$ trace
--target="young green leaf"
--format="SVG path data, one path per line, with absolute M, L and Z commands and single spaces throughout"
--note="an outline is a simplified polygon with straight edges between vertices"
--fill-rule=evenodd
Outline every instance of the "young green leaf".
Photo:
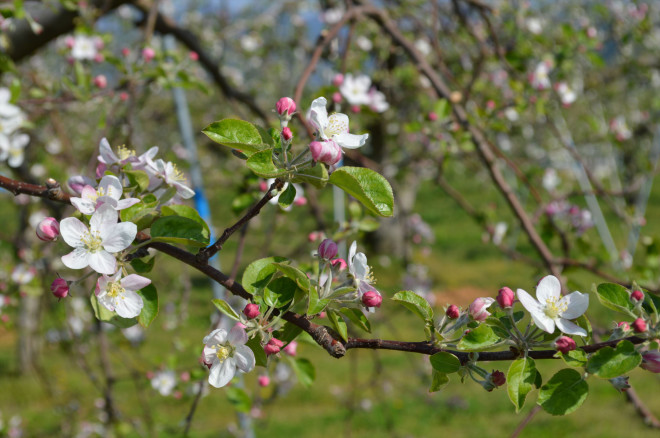
M 272 155 L 272 149 L 266 149 L 261 151 L 260 151 L 253 154 L 247 159 L 246 164 L 255 174 L 264 178 L 276 178 L 284 175 L 288 172 L 284 169 L 277 168 L 273 162 Z
M 393 215 L 393 191 L 388 181 L 382 176 L 371 169 L 354 167 L 341 167 L 333 172 L 329 180 L 330 183 L 342 189 L 355 198 L 371 211 L 378 215 L 388 217 Z
M 433 317 L 433 310 L 424 298 L 411 291 L 401 291 L 394 295 L 393 300 L 401 304 L 424 320 L 425 322 L 432 321 Z
M 496 343 L 499 339 L 499 338 L 488 325 L 482 324 L 471 330 L 459 341 L 458 346 L 459 349 L 464 350 L 476 351 L 486 349 Z
M 151 238 L 155 240 L 170 243 L 200 247 L 209 245 L 209 232 L 197 221 L 180 216 L 166 216 L 158 219 L 151 225 Z
M 142 297 L 143 302 L 143 306 L 140 313 L 137 318 L 139 324 L 143 327 L 148 327 L 158 314 L 159 308 L 158 296 L 156 288 L 153 283 L 135 292 Z
M 558 372 L 541 388 L 537 402 L 544 410 L 552 415 L 566 415 L 573 412 L 580 407 L 587 397 L 589 388 L 587 382 L 583 379 L 582 374 L 573 369 L 563 369 Z
M 444 374 L 450 374 L 456 372 L 461 368 L 461 364 L 459 359 L 454 355 L 450 353 L 446 352 L 440 352 L 431 356 L 430 359 L 431 364 L 434 370 L 440 372 Z
M 220 121 L 214 122 L 207 126 L 202 132 L 215 142 L 234 149 L 237 149 L 248 155 L 269 147 L 264 141 L 257 127 L 246 121 L 235 119 L 225 119 Z
M 293 202 L 295 198 L 296 194 L 296 189 L 294 185 L 290 183 L 288 183 L 285 190 L 281 193 L 278 199 L 278 203 L 282 208 L 286 208 L 290 206 Z
M 632 312 L 635 306 L 630 299 L 630 295 L 627 289 L 620 285 L 612 283 L 604 283 L 597 286 L 597 294 L 600 301 L 604 306 L 616 311 L 624 313 L 632 317 L 636 317 Z
M 358 327 L 367 332 L 371 334 L 370 322 L 361 310 L 354 308 L 343 308 L 339 310 L 343 314 L 352 322 Z
M 432 373 L 432 382 L 428 392 L 432 393 L 440 390 L 446 386 L 449 382 L 449 377 L 444 373 L 438 371 L 434 369 Z
M 259 291 L 266 287 L 271 278 L 258 278 L 262 270 L 268 266 L 277 263 L 287 261 L 287 259 L 283 257 L 269 257 L 260 259 L 253 262 L 246 268 L 243 274 L 241 282 L 243 286 L 250 294 L 254 295 Z M 275 272 L 277 268 L 273 265 L 271 274 Z
M 641 362 L 642 358 L 641 354 L 636 351 L 634 345 L 630 342 L 625 340 L 618 343 L 616 348 L 609 347 L 605 347 L 592 354 L 587 364 L 586 369 L 588 373 L 597 375 L 599 377 L 606 379 L 614 378 L 624 374 L 636 368 Z
M 220 312 L 234 320 L 238 321 L 240 318 L 233 308 L 225 301 L 221 299 L 213 299 L 212 302 Z
M 326 313 L 333 327 L 342 338 L 346 342 L 348 338 L 347 335 L 347 327 L 345 322 L 339 313 L 339 312 L 333 309 L 331 309 Z
M 530 358 L 519 358 L 511 364 L 507 374 L 507 392 L 511 401 L 514 405 L 517 413 L 523 407 L 528 393 L 534 388 L 537 377 L 537 372 L 534 360 Z

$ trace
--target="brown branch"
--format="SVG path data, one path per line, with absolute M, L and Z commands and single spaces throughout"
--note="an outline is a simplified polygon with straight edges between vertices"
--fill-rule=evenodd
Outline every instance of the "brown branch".
M 630 386 L 624 393 L 627 399 L 633 406 L 638 414 L 642 419 L 646 425 L 652 428 L 656 429 L 660 429 L 660 422 L 654 415 L 646 406 L 639 397 L 634 389 Z
M 275 192 L 280 190 L 285 183 L 277 178 L 272 184 L 261 200 L 251 207 L 245 215 L 238 220 L 235 224 L 228 228 L 226 228 L 221 236 L 213 245 L 200 249 L 196 256 L 198 261 L 201 263 L 207 263 L 210 258 L 222 249 L 222 245 L 238 230 L 244 225 L 248 223 L 249 220 L 258 215 L 262 208 L 275 196 Z
M 58 182 L 51 178 L 46 181 L 46 186 L 41 186 L 27 183 L 11 179 L 0 175 L 0 187 L 9 191 L 16 196 L 20 194 L 24 194 L 64 203 L 70 203 L 70 199 L 71 195 L 63 191 Z

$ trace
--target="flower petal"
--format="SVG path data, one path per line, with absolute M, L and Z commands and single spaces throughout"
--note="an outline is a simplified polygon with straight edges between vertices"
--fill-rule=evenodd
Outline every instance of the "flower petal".
M 555 318 L 555 322 L 560 331 L 566 334 L 577 335 L 582 336 L 586 336 L 587 334 L 586 330 L 582 328 L 568 320 L 563 318 Z
M 132 291 L 136 291 L 141 289 L 151 284 L 151 280 L 136 274 L 130 274 L 121 280 L 120 284 L 124 289 Z
M 87 267 L 89 264 L 89 259 L 88 261 L 89 254 L 83 247 L 79 247 L 74 249 L 71 253 L 61 257 L 63 264 L 67 267 L 71 269 L 81 269 Z
M 110 165 L 118 162 L 119 159 L 112 150 L 108 141 L 105 137 L 100 141 L 99 148 L 100 155 L 98 158 L 99 161 L 108 165 Z
M 589 304 L 589 294 L 583 294 L 577 291 L 576 291 L 562 298 L 560 304 L 566 303 L 568 309 L 562 313 L 560 317 L 567 319 L 574 319 L 579 317 L 586 312 Z
M 353 272 L 356 278 L 364 280 L 369 272 L 369 268 L 367 264 L 367 258 L 364 253 L 358 252 L 353 258 Z
M 60 232 L 62 237 L 67 244 L 72 247 L 82 247 L 83 245 L 81 238 L 89 231 L 86 225 L 82 223 L 79 219 L 72 217 L 64 218 L 60 223 Z
M 103 246 L 108 252 L 115 253 L 123 250 L 130 246 L 134 239 L 137 233 L 137 225 L 131 222 L 123 222 L 110 227 L 112 227 L 103 240 Z
M 368 138 L 369 134 L 358 135 L 347 133 L 341 133 L 343 134 L 334 135 L 332 138 L 338 145 L 344 148 L 351 149 L 355 149 L 363 146 Z
M 121 183 L 119 179 L 115 176 L 111 175 L 104 175 L 99 184 L 99 189 L 102 189 L 103 196 L 108 196 L 116 200 L 120 199 L 123 192 L 123 188 Z
M 116 260 L 114 256 L 105 251 L 101 250 L 93 253 L 88 253 L 88 258 L 89 266 L 95 271 L 99 273 L 109 275 L 115 273 L 116 269 Z
M 325 128 L 328 124 L 328 116 L 326 107 L 327 105 L 327 100 L 323 97 L 319 97 L 312 102 L 310 112 L 309 119 L 315 127 L 317 129 L 322 133 Z
M 117 224 L 118 220 L 118 214 L 116 210 L 109 205 L 103 205 L 97 209 L 90 219 L 90 227 L 92 231 L 99 231 L 103 235 L 106 230 L 112 225 Z
M 123 199 L 119 200 L 114 208 L 117 210 L 121 210 L 127 208 L 140 202 L 141 202 L 141 200 L 137 198 L 126 198 L 128 199 Z
M 530 312 L 533 320 L 538 327 L 545 331 L 549 333 L 554 333 L 555 329 L 555 324 L 556 320 L 554 320 L 549 317 L 543 312 L 532 313 Z
M 248 338 L 247 334 L 243 328 L 237 325 L 235 325 L 230 331 L 227 339 L 233 346 L 243 345 L 247 342 Z
M 561 293 L 561 285 L 558 279 L 555 276 L 549 275 L 542 278 L 537 286 L 536 291 L 536 296 L 538 301 L 545 304 L 548 300 L 552 301 L 556 301 L 560 297 Z
M 247 346 L 243 345 L 239 345 L 236 349 L 234 356 L 235 362 L 236 360 L 236 365 L 242 372 L 246 373 L 251 371 L 254 369 L 256 362 L 254 354 L 252 350 Z
M 143 307 L 143 298 L 136 293 L 132 291 L 126 291 L 121 298 L 117 299 L 115 309 L 117 315 L 123 318 L 132 318 L 137 317 L 140 313 Z
M 203 339 L 203 343 L 208 346 L 212 346 L 218 344 L 224 344 L 227 339 L 227 331 L 224 329 L 217 329 L 213 331 Z
M 86 215 L 90 215 L 94 213 L 95 209 L 95 203 L 87 199 L 80 198 L 76 197 L 73 197 L 69 199 L 77 210 Z
M 553 320 L 546 315 L 544 311 L 544 306 L 525 291 L 521 289 L 517 289 L 517 296 L 523 306 L 529 313 L 537 326 L 547 332 L 552 333 L 554 332 L 555 326 Z
M 231 357 L 222 362 L 215 362 L 211 368 L 208 380 L 209 384 L 217 388 L 220 388 L 228 384 L 233 378 L 235 374 L 236 370 L 235 362 Z

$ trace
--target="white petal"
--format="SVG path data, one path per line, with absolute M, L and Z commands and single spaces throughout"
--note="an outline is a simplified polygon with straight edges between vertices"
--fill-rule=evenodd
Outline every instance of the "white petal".
M 333 140 L 340 146 L 344 148 L 351 149 L 355 149 L 363 146 L 368 138 L 369 134 L 358 135 L 347 133 L 342 134 L 334 135 Z
M 13 147 L 16 148 L 24 148 L 28 145 L 30 138 L 28 134 L 22 133 L 20 134 L 14 135 L 12 139 Z
M 556 321 L 547 316 L 544 312 L 530 312 L 532 318 L 537 326 L 543 330 L 549 333 L 553 333 L 555 330 L 555 323 Z
M 117 210 L 121 210 L 132 206 L 140 202 L 141 202 L 141 200 L 137 198 L 126 198 L 128 199 L 123 199 L 119 200 L 114 208 Z
M 95 203 L 87 199 L 80 198 L 76 197 L 73 197 L 69 199 L 77 210 L 86 215 L 90 215 L 94 213 L 95 209 Z
M 208 347 L 205 346 L 203 349 L 202 356 L 205 363 L 212 364 L 214 359 L 216 358 L 216 349 Z
M 566 334 L 569 334 L 582 336 L 586 336 L 587 334 L 586 330 L 582 328 L 568 320 L 563 318 L 555 318 L 555 322 L 560 331 Z
M 254 369 L 256 362 L 255 357 L 253 351 L 249 347 L 244 345 L 239 345 L 236 349 L 234 356 L 235 361 L 238 368 L 245 373 L 252 371 Z
M 116 260 L 114 256 L 105 251 L 100 250 L 94 253 L 88 253 L 88 258 L 89 266 L 95 271 L 102 274 L 110 275 L 116 272 Z
M 106 235 L 103 240 L 103 246 L 109 253 L 115 253 L 123 250 L 130 246 L 134 239 L 137 233 L 137 228 L 136 224 L 129 222 L 123 222 L 113 226 Z
M 86 225 L 82 223 L 79 219 L 72 217 L 64 218 L 60 223 L 60 232 L 62 237 L 67 244 L 72 247 L 79 247 L 83 246 L 81 238 L 89 231 Z
M 236 367 L 234 362 L 231 357 L 221 363 L 216 361 L 211 368 L 208 380 L 209 384 L 217 388 L 223 387 L 227 384 L 232 380 L 234 376 L 236 371 Z
M 179 183 L 173 183 L 172 185 L 176 190 L 179 195 L 180 196 L 184 199 L 188 199 L 194 196 L 195 195 L 195 191 L 187 186 L 183 184 Z
M 71 269 L 81 269 L 87 267 L 89 264 L 88 256 L 89 258 L 89 253 L 83 248 L 78 247 L 70 253 L 66 255 L 61 257 L 63 264 L 67 267 Z
M 118 315 L 123 318 L 132 318 L 137 317 L 140 313 L 143 307 L 143 298 L 136 293 L 132 291 L 126 291 L 122 297 L 116 300 L 116 306 L 115 310 Z
M 554 322 L 544 313 L 544 306 L 532 297 L 525 291 L 521 289 L 517 289 L 517 296 L 523 306 L 531 315 L 537 326 L 551 333 L 554 331 Z
M 202 340 L 204 344 L 212 346 L 218 344 L 224 344 L 227 339 L 227 331 L 224 329 L 217 329 L 213 331 Z
M 589 304 L 589 294 L 583 294 L 577 291 L 576 291 L 560 299 L 560 304 L 565 303 L 567 304 L 567 310 L 562 313 L 560 317 L 567 319 L 574 319 L 579 317 L 586 312 Z
M 555 276 L 549 275 L 541 279 L 536 289 L 536 295 L 538 302 L 545 303 L 549 300 L 554 302 L 560 297 L 561 293 L 561 285 L 558 279 Z
M 316 128 L 322 131 L 328 124 L 328 116 L 326 106 L 328 101 L 323 97 L 319 97 L 312 102 L 311 107 L 309 119 L 314 124 Z
M 13 168 L 17 168 L 21 166 L 24 160 L 24 153 L 21 151 L 17 153 L 10 154 L 9 158 L 7 162 L 9 166 Z
M 125 290 L 135 291 L 139 290 L 151 284 L 151 280 L 136 274 L 131 274 L 123 278 L 120 283 L 123 288 L 127 289 Z
M 107 309 L 111 311 L 115 311 L 114 300 L 106 294 L 97 298 L 100 304 L 107 308 Z
M 111 175 L 104 175 L 99 184 L 99 188 L 104 190 L 103 191 L 104 196 L 108 196 L 116 200 L 120 199 L 123 192 L 123 188 L 121 183 L 119 179 L 115 176 Z
M 105 229 L 110 226 L 117 223 L 118 219 L 118 214 L 115 209 L 108 205 L 105 205 L 98 208 L 92 216 L 90 220 L 90 227 L 92 231 L 100 231 L 102 235 Z
M 99 147 L 100 155 L 98 158 L 98 160 L 108 165 L 110 165 L 119 161 L 119 159 L 112 150 L 108 140 L 104 137 L 100 142 Z
M 355 256 L 357 249 L 357 242 L 355 241 L 354 240 L 349 249 L 348 260 L 351 265 L 352 265 L 354 256 Z
M 353 262 L 353 268 L 355 277 L 359 279 L 365 279 L 369 270 L 367 263 L 367 258 L 365 254 L 360 252 L 354 255 Z
M 244 329 L 237 325 L 235 325 L 230 331 L 228 337 L 228 342 L 235 346 L 243 345 L 247 342 L 248 338 L 247 334 Z

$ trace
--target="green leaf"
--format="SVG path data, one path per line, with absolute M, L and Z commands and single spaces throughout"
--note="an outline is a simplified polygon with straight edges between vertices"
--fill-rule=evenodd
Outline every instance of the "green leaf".
M 120 215 L 122 222 L 132 222 L 136 224 L 139 231 L 150 227 L 154 220 L 159 217 L 160 213 L 152 206 L 150 206 L 144 202 L 141 202 L 120 211 Z
M 573 367 L 582 367 L 586 366 L 587 362 L 587 356 L 585 352 L 581 349 L 576 349 L 564 354 L 559 352 L 559 354 L 566 364 Z
M 278 308 L 282 308 L 291 303 L 298 288 L 295 282 L 289 278 L 285 277 L 280 277 L 270 281 L 264 291 L 264 301 L 268 306 L 272 306 Z M 272 274 L 266 274 L 271 277 L 272 277 Z
M 172 205 L 168 206 L 164 206 L 161 208 L 162 216 L 179 216 L 187 218 L 193 220 L 202 226 L 205 232 L 205 235 L 210 236 L 210 230 L 208 224 L 206 223 L 195 209 L 186 205 Z
M 393 192 L 391 186 L 385 178 L 371 169 L 354 167 L 341 167 L 333 172 L 330 177 L 329 182 L 342 189 L 355 198 L 371 211 L 380 216 L 388 217 L 393 215 Z
M 411 291 L 401 291 L 394 295 L 393 300 L 401 304 L 424 320 L 425 322 L 432 321 L 433 317 L 433 310 L 424 298 Z
M 156 288 L 153 283 L 135 292 L 142 297 L 143 302 L 143 306 L 140 313 L 137 318 L 138 323 L 142 326 L 146 328 L 148 327 L 158 314 L 159 308 L 158 296 Z
M 327 315 L 332 325 L 337 333 L 341 336 L 344 341 L 348 341 L 347 332 L 347 326 L 345 322 L 339 313 L 339 312 L 333 309 L 328 309 Z
M 434 370 L 444 374 L 450 374 L 456 372 L 461 368 L 461 364 L 459 359 L 454 355 L 450 353 L 446 352 L 440 352 L 431 356 L 430 359 L 431 364 Z
M 261 151 L 260 151 L 253 154 L 247 159 L 246 164 L 255 174 L 264 178 L 276 178 L 284 175 L 288 172 L 284 169 L 277 168 L 273 162 L 272 157 L 272 149 L 266 149 Z
M 618 343 L 616 348 L 609 347 L 605 347 L 592 354 L 587 364 L 586 369 L 588 373 L 597 375 L 599 377 L 606 379 L 614 378 L 624 374 L 636 368 L 641 362 L 642 358 L 641 354 L 636 351 L 634 345 L 630 342 L 625 340 Z
M 537 403 L 542 406 L 544 410 L 552 415 L 566 415 L 573 412 L 580 407 L 587 397 L 589 389 L 587 383 L 582 377 L 581 373 L 573 369 L 563 369 L 554 375 L 540 390 Z
M 252 351 L 254 353 L 256 366 L 260 366 L 265 367 L 267 366 L 267 356 L 262 345 L 261 346 L 260 340 L 256 337 L 251 338 L 246 344 Z
M 499 338 L 488 325 L 482 324 L 473 329 L 470 329 L 470 332 L 463 336 L 463 338 L 459 341 L 458 346 L 459 349 L 464 350 L 476 351 L 485 349 L 491 346 L 497 342 Z
M 201 224 L 194 220 L 179 216 L 166 216 L 158 218 L 151 226 L 151 236 L 153 240 L 161 241 L 169 243 L 199 247 L 207 246 L 209 243 L 209 233 Z
M 298 358 L 291 361 L 293 369 L 299 381 L 304 387 L 309 388 L 315 380 L 315 369 L 312 363 L 307 359 L 302 358 Z
M 134 270 L 139 274 L 145 273 L 149 273 L 152 269 L 154 265 L 155 261 L 155 257 L 150 257 L 146 262 L 141 259 L 133 259 L 130 263 Z
M 537 372 L 534 360 L 530 358 L 520 358 L 513 362 L 510 367 L 507 374 L 507 392 L 511 401 L 514 405 L 517 413 L 523 407 L 528 393 L 532 390 L 537 378 Z
M 273 138 L 264 128 L 258 125 L 252 125 L 256 128 L 260 135 L 263 144 L 267 145 L 270 147 L 274 147 L 275 145 Z
M 293 202 L 295 198 L 296 192 L 295 185 L 287 183 L 286 188 L 280 195 L 278 199 L 278 203 L 282 208 L 286 208 L 290 206 Z
M 251 409 L 252 403 L 250 398 L 246 391 L 241 388 L 235 386 L 231 386 L 226 388 L 227 397 L 230 403 L 236 411 L 244 413 L 249 413 Z
M 315 166 L 299 170 L 294 173 L 291 182 L 300 183 L 308 183 L 319 189 L 323 188 L 327 183 L 329 178 L 327 170 L 325 166 L 319 164 L 315 165 Z
M 124 170 L 123 172 L 127 177 L 129 181 L 129 186 L 136 186 L 139 192 L 143 192 L 147 190 L 149 185 L 149 178 L 148 174 L 144 171 L 140 170 Z
M 114 312 L 109 310 L 98 302 L 96 295 L 93 292 L 90 297 L 90 301 L 96 318 L 101 321 L 109 323 L 116 326 L 120 328 L 127 328 L 136 325 L 138 322 L 137 318 L 129 318 L 129 319 L 120 317 Z
M 221 299 L 213 299 L 212 301 L 213 303 L 219 311 L 232 319 L 238 321 L 240 318 L 237 312 L 225 301 Z
M 231 148 L 240 150 L 247 155 L 268 148 L 268 144 L 264 144 L 264 140 L 258 128 L 246 121 L 235 119 L 225 119 L 220 121 L 214 122 L 207 126 L 202 132 L 215 142 Z
M 287 343 L 293 340 L 302 332 L 301 328 L 293 324 L 286 322 L 282 328 L 277 332 L 276 338 L 285 343 Z
M 330 301 L 330 299 L 325 299 L 319 300 L 318 292 L 316 291 L 315 287 L 310 287 L 308 297 L 309 295 L 309 304 L 307 312 L 308 315 L 314 315 L 319 313 L 323 311 Z
M 273 263 L 274 266 L 287 277 L 295 281 L 298 286 L 306 291 L 309 290 L 310 284 L 309 279 L 305 273 L 294 267 L 284 263 Z
M 600 301 L 604 306 L 616 311 L 635 317 L 634 313 L 632 313 L 634 306 L 630 299 L 630 296 L 627 289 L 620 285 L 612 283 L 604 283 L 597 286 L 597 294 Z
M 343 308 L 339 310 L 343 314 L 352 322 L 358 327 L 367 332 L 371 333 L 370 323 L 368 319 L 361 310 L 354 308 Z
M 250 294 L 255 295 L 260 291 L 264 289 L 270 280 L 270 278 L 264 278 L 258 279 L 259 275 L 263 269 L 273 264 L 271 273 L 274 273 L 277 268 L 273 265 L 276 263 L 287 261 L 287 259 L 283 257 L 276 257 L 269 257 L 260 259 L 253 262 L 247 267 L 242 276 L 242 285 Z
M 358 222 L 358 229 L 361 231 L 368 232 L 372 232 L 377 230 L 380 226 L 380 222 L 379 222 L 375 219 L 371 217 L 366 217 Z
M 449 382 L 449 377 L 445 374 L 434 369 L 432 373 L 432 382 L 429 391 L 431 393 L 436 392 L 444 388 Z
M 451 107 L 446 99 L 441 99 L 435 102 L 434 111 L 438 117 L 438 120 L 442 121 L 450 115 L 451 111 Z

